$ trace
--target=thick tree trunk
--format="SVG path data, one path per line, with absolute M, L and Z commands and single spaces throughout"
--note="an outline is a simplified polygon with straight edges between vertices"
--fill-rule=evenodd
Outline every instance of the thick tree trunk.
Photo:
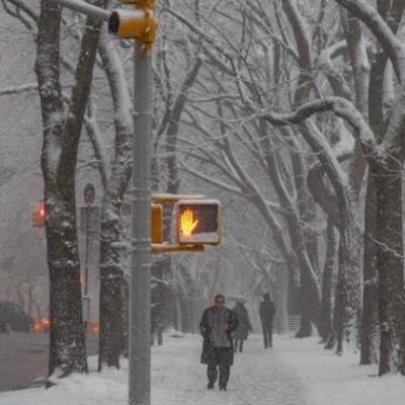
M 100 257 L 100 327 L 98 368 L 100 372 L 104 364 L 110 367 L 120 368 L 119 359 L 122 349 L 123 331 L 123 313 L 122 296 L 123 275 L 122 262 L 123 252 L 122 227 L 119 209 L 112 210 L 112 207 L 107 204 L 103 204 L 102 222 L 101 226 Z
M 118 54 L 105 35 L 100 39 L 99 51 L 110 87 L 114 108 L 115 146 L 115 158 L 113 162 L 110 176 L 106 176 L 106 167 L 101 174 L 105 191 L 102 206 L 100 264 L 100 313 L 99 363 L 98 368 L 100 372 L 104 364 L 119 368 L 119 356 L 127 347 L 127 340 L 128 319 L 127 312 L 128 306 L 125 300 L 129 298 L 125 290 L 126 284 L 124 277 L 123 261 L 126 251 L 124 244 L 123 226 L 121 215 L 121 207 L 131 174 L 132 162 L 132 139 L 133 135 L 130 110 L 131 106 L 129 94 L 126 89 L 125 77 L 122 65 L 118 61 Z M 106 166 L 107 164 L 100 152 L 98 157 Z M 99 150 L 95 142 L 95 151 Z
M 78 150 L 84 113 L 92 80 L 92 75 L 100 29 L 102 22 L 89 17 L 86 24 L 86 28 L 82 41 L 68 113 L 66 119 L 64 115 L 60 78 L 60 45 L 61 6 L 55 2 L 42 0 L 40 18 L 38 24 L 37 56 L 35 69 L 39 86 L 44 137 L 42 150 L 41 165 L 44 177 L 47 215 L 46 230 L 48 263 L 50 278 L 50 320 L 51 324 L 50 339 L 49 376 L 59 370 L 62 376 L 75 372 L 87 371 L 87 363 L 85 347 L 85 333 L 82 318 L 80 275 L 80 268 L 76 222 L 75 189 L 75 175 Z M 97 0 L 97 5 L 105 5 L 105 0 Z
M 332 332 L 332 283 L 333 273 L 336 268 L 337 260 L 338 240 L 336 231 L 332 221 L 328 220 L 327 229 L 327 247 L 322 282 L 322 293 L 321 295 L 322 299 L 321 304 L 320 323 L 319 332 L 323 342 L 327 342 Z
M 319 329 L 320 301 L 320 293 L 318 283 L 307 252 L 304 247 L 305 241 L 301 230 L 297 228 L 294 230 L 290 228 L 290 232 L 291 242 L 297 255 L 300 268 L 301 284 L 301 295 L 302 299 L 301 304 L 301 324 L 296 336 L 301 338 L 311 336 L 311 322 Z
M 378 289 L 378 281 L 376 257 L 376 200 L 374 178 L 369 175 L 367 187 L 365 217 L 364 245 L 363 266 L 363 302 L 361 328 L 360 364 L 365 365 L 376 362 L 377 358 L 376 353 L 377 349 L 375 345 L 378 333 L 377 329 L 378 319 L 377 309 L 378 297 L 377 293 Z
M 394 370 L 394 359 L 396 359 L 395 347 L 399 342 L 400 325 L 402 308 L 400 300 L 404 282 L 403 264 L 402 191 L 402 183 L 401 179 L 402 163 L 393 157 L 389 157 L 381 161 L 372 163 L 370 168 L 376 187 L 377 215 L 377 237 L 376 241 L 377 247 L 377 261 L 379 282 L 378 295 L 378 305 L 380 333 L 380 345 L 379 376 Z
M 69 182 L 64 191 L 63 195 L 58 191 L 56 174 L 58 161 L 56 152 L 60 144 L 63 134 L 64 117 L 60 83 L 59 56 L 59 37 L 61 13 L 60 6 L 42 0 L 39 24 L 37 58 L 35 68 L 39 85 L 44 133 L 41 162 L 45 185 L 44 199 L 46 203 L 47 217 L 46 228 L 47 250 L 47 258 L 50 281 L 50 296 L 49 313 L 51 325 L 50 331 L 49 358 L 48 374 L 52 375 L 57 369 L 62 377 L 73 372 L 87 372 L 84 328 L 82 317 L 80 275 L 80 269 L 75 212 L 76 214 L 74 182 Z M 49 149 L 52 144 L 55 148 L 51 157 Z
M 60 195 L 56 195 L 47 191 L 46 196 L 48 217 L 46 230 L 49 274 L 50 278 L 50 320 L 51 324 L 50 335 L 49 376 L 59 369 L 61 371 L 60 378 L 73 372 L 87 372 L 87 366 L 85 344 L 85 332 L 82 317 L 80 273 L 80 267 L 77 234 L 76 227 L 71 224 L 76 224 L 74 191 L 72 192 L 70 201 L 63 201 Z
M 305 278 L 310 277 L 302 284 L 307 284 L 307 288 L 302 289 L 303 306 L 307 307 L 305 311 L 309 317 L 309 322 L 313 323 L 319 331 L 321 300 L 318 278 L 319 270 L 319 263 L 318 240 L 316 232 L 313 232 L 311 225 L 315 219 L 315 208 L 308 187 L 306 179 L 307 177 L 307 165 L 301 153 L 292 152 L 292 158 L 293 170 L 297 193 L 300 197 L 298 200 L 298 215 L 296 227 L 302 227 L 302 232 L 301 241 L 296 241 L 306 248 L 304 253 L 307 255 L 311 268 L 303 273 Z M 309 336 L 311 331 L 311 325 L 307 325 L 307 315 L 301 317 L 302 326 L 296 336 L 302 337 Z M 289 143 L 295 150 L 299 150 L 299 144 L 293 138 Z

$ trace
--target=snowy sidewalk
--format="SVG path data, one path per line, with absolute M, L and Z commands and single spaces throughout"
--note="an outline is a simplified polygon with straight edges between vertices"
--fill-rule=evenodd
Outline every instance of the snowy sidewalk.
M 213 391 L 207 391 L 206 366 L 199 364 L 202 338 L 196 337 L 188 337 L 177 340 L 185 340 L 176 346 L 176 342 L 169 341 L 167 345 L 156 349 L 155 353 L 159 352 L 159 356 L 154 356 L 153 363 L 153 405 L 170 405 L 187 404 L 210 405 L 215 404 L 232 405 L 306 405 L 305 396 L 305 388 L 293 369 L 284 364 L 277 353 L 277 349 L 263 349 L 262 338 L 258 335 L 252 335 L 245 343 L 244 353 L 235 353 L 235 362 L 231 369 L 231 374 L 227 392 L 219 391 L 217 385 Z
M 202 339 L 198 336 L 171 337 L 165 336 L 165 346 L 152 348 L 152 405 L 343 405 L 379 405 L 383 404 L 403 405 L 405 396 L 405 377 L 398 375 L 391 375 L 380 378 L 376 376 L 377 366 L 358 366 L 358 353 L 347 351 L 341 358 L 323 349 L 316 337 L 300 340 L 287 337 L 276 337 L 274 349 L 263 350 L 260 335 L 249 336 L 244 353 L 236 354 L 227 391 L 207 390 L 206 367 L 199 363 Z M 87 375 L 75 375 L 57 381 L 57 385 L 48 390 L 40 388 L 0 393 L 0 405 L 127 405 L 127 362 L 123 361 L 121 370 L 109 369 L 96 373 L 97 357 L 92 357 L 89 363 L 92 372 Z
M 152 405 L 210 405 L 215 404 L 224 405 L 305 405 L 305 388 L 290 367 L 284 365 L 277 353 L 277 348 L 264 350 L 260 335 L 252 335 L 245 344 L 246 348 L 244 352 L 235 354 L 235 363 L 231 370 L 231 376 L 226 393 L 217 389 L 211 391 L 207 391 L 206 366 L 199 363 L 202 340 L 200 336 L 188 336 L 177 338 L 166 336 L 164 346 L 152 348 Z M 28 389 L 19 391 L 0 393 L 0 405 L 127 405 L 127 362 L 123 361 L 121 370 L 108 369 L 101 373 L 93 372 L 86 376 L 76 375 L 58 381 L 58 385 L 49 390 L 39 389 Z M 91 370 L 96 370 L 96 358 L 90 358 L 90 366 Z

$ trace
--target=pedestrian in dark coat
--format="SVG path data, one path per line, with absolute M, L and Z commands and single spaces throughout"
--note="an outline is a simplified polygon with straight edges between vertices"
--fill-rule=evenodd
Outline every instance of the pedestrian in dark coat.
M 226 390 L 230 374 L 230 368 L 233 363 L 233 351 L 232 332 L 238 327 L 238 321 L 236 316 L 231 309 L 225 307 L 225 297 L 220 294 L 216 294 L 214 305 L 204 310 L 200 324 L 200 333 L 204 339 L 201 357 L 201 364 L 207 364 L 208 389 L 213 389 L 217 378 L 219 368 L 219 386 L 220 390 Z
M 272 339 L 272 330 L 273 320 L 275 312 L 275 306 L 272 301 L 269 293 L 265 293 L 263 296 L 263 300 L 260 304 L 259 311 L 262 327 L 263 336 L 264 342 L 264 348 L 272 347 L 273 344 Z
M 235 353 L 239 348 L 239 352 L 243 352 L 243 347 L 244 341 L 248 338 L 248 334 L 252 329 L 251 323 L 248 314 L 248 312 L 242 301 L 238 301 L 232 310 L 236 315 L 238 319 L 238 325 L 237 329 L 233 332 L 234 344 L 234 349 Z

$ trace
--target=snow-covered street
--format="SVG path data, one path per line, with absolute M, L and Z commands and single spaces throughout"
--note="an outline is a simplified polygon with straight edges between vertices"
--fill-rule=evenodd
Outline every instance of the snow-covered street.
M 344 356 L 338 357 L 327 351 L 317 344 L 317 338 L 299 340 L 284 336 L 275 338 L 275 348 L 266 350 L 262 349 L 261 335 L 249 336 L 244 353 L 236 355 L 227 392 L 217 390 L 208 391 L 206 387 L 205 367 L 199 363 L 201 340 L 199 336 L 174 337 L 166 334 L 164 346 L 152 348 L 152 405 L 213 405 L 317 405 L 380 405 L 384 403 L 391 405 L 401 405 L 405 396 L 404 376 L 394 375 L 376 378 L 376 366 L 363 367 L 357 366 L 357 356 L 353 353 L 347 352 Z M 48 390 L 40 388 L 0 393 L 0 405 L 119 405 L 127 404 L 127 363 L 123 361 L 123 368 L 118 371 L 110 369 L 100 374 L 94 371 L 96 367 L 96 357 L 91 357 L 90 362 L 92 371 L 88 376 L 77 375 L 58 381 L 58 385 Z

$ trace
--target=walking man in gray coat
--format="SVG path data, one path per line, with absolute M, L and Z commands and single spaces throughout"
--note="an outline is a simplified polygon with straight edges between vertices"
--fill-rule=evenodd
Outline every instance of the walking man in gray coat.
M 225 307 L 225 297 L 221 294 L 217 294 L 214 301 L 214 305 L 204 310 L 200 324 L 200 333 L 204 339 L 201 357 L 201 364 L 207 364 L 208 389 L 213 389 L 218 376 L 218 368 L 219 370 L 219 389 L 225 391 L 226 389 L 230 374 L 230 368 L 233 363 L 233 344 L 231 334 L 238 326 L 238 320 L 233 311 Z

